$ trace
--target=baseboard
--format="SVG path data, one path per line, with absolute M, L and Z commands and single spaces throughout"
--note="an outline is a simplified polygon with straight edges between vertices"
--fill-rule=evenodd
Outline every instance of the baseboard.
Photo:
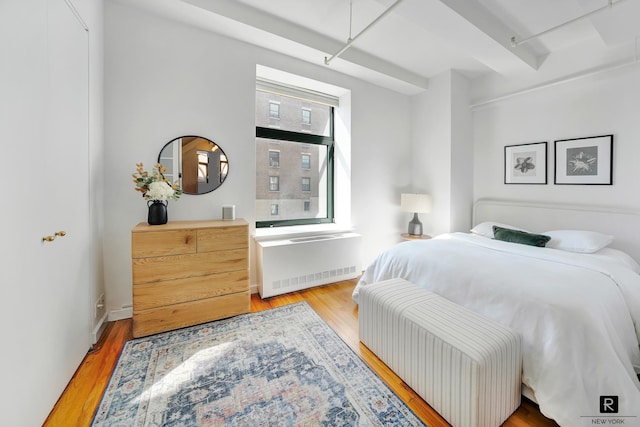
M 258 286 L 257 284 L 254 284 L 250 285 L 250 293 L 252 294 L 254 294 L 258 293 Z
M 115 321 L 133 317 L 132 316 L 132 307 L 127 307 L 117 310 L 113 310 L 109 312 L 108 319 L 110 321 Z
M 104 330 L 106 327 L 107 313 L 105 313 L 99 320 L 92 332 L 92 344 L 93 344 L 97 343 Z

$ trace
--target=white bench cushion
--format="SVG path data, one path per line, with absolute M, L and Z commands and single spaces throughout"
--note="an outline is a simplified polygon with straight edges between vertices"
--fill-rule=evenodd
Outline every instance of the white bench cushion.
M 359 339 L 452 425 L 458 427 L 498 427 L 519 407 L 521 399 L 521 371 L 522 361 L 520 336 L 514 331 L 402 279 L 393 279 L 362 287 L 359 298 Z

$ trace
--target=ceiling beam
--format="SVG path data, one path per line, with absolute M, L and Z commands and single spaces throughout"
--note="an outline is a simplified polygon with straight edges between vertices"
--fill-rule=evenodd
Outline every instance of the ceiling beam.
M 342 48 L 344 43 L 303 27 L 297 24 L 266 13 L 243 3 L 233 0 L 182 0 L 183 2 L 207 11 L 252 27 L 319 51 L 330 54 Z M 376 57 L 356 48 L 356 46 L 343 53 L 335 63 L 338 69 L 338 61 L 345 61 L 366 68 L 393 78 L 421 89 L 428 89 L 428 79 L 380 58 Z M 324 57 L 318 57 L 318 63 L 323 64 Z
M 504 24 L 483 7 L 479 1 L 461 0 L 444 0 L 434 1 L 412 0 L 404 3 L 397 13 L 421 27 L 427 32 L 437 35 L 446 42 L 465 52 L 469 55 L 489 68 L 501 74 L 508 74 L 513 72 L 537 70 L 541 61 L 530 47 L 526 46 L 512 47 L 510 42 L 513 32 Z M 386 4 L 386 0 L 376 0 L 382 4 Z
M 519 59 L 524 64 L 528 66 L 532 69 L 538 69 L 539 65 L 539 60 L 536 54 L 529 48 L 525 46 L 512 47 L 511 42 L 511 37 L 514 36 L 513 31 L 492 14 L 477 1 L 459 0 L 441 0 L 441 2 L 454 11 L 479 30 L 491 40 L 488 41 L 493 41 L 492 46 L 487 46 L 486 52 L 480 52 L 478 58 L 484 62 L 489 66 L 492 61 L 501 62 L 500 58 L 505 56 Z

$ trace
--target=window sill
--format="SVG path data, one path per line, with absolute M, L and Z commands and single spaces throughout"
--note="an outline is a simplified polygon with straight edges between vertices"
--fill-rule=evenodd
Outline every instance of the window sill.
M 344 226 L 336 224 L 314 224 L 312 225 L 301 225 L 282 227 L 260 228 L 255 230 L 253 237 L 256 241 L 265 241 L 281 239 L 285 239 L 299 237 L 305 237 L 314 235 L 338 233 L 353 232 L 353 226 Z

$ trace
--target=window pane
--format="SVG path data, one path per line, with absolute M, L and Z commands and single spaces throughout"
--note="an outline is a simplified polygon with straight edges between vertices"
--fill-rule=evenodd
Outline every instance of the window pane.
M 281 154 L 277 151 L 270 150 L 269 153 L 269 166 L 271 167 L 275 167 L 275 168 L 279 167 L 279 154 Z
M 311 124 L 311 110 L 302 108 L 302 124 L 309 125 Z
M 269 116 L 272 118 L 279 119 L 280 117 L 280 106 L 279 104 L 274 102 L 270 102 L 269 105 Z
M 269 179 L 269 191 L 279 191 L 279 176 L 270 176 Z
M 311 165 L 311 161 L 310 154 L 302 154 L 302 169 L 310 169 Z
M 324 136 L 331 136 L 331 107 L 313 102 L 271 93 L 256 91 L 256 126 L 261 127 L 272 127 L 290 131 L 301 132 Z M 277 115 L 274 114 L 277 108 Z
M 274 204 L 278 205 L 278 215 L 280 220 L 289 220 L 309 218 L 327 218 L 327 164 L 328 146 L 261 138 L 256 138 L 256 221 L 267 221 L 272 219 Z M 274 176 L 269 174 L 270 167 L 268 154 L 270 150 L 279 152 L 279 176 Z M 309 156 L 309 169 L 300 168 L 300 160 L 303 153 Z M 276 179 L 278 184 L 278 190 L 274 190 Z

